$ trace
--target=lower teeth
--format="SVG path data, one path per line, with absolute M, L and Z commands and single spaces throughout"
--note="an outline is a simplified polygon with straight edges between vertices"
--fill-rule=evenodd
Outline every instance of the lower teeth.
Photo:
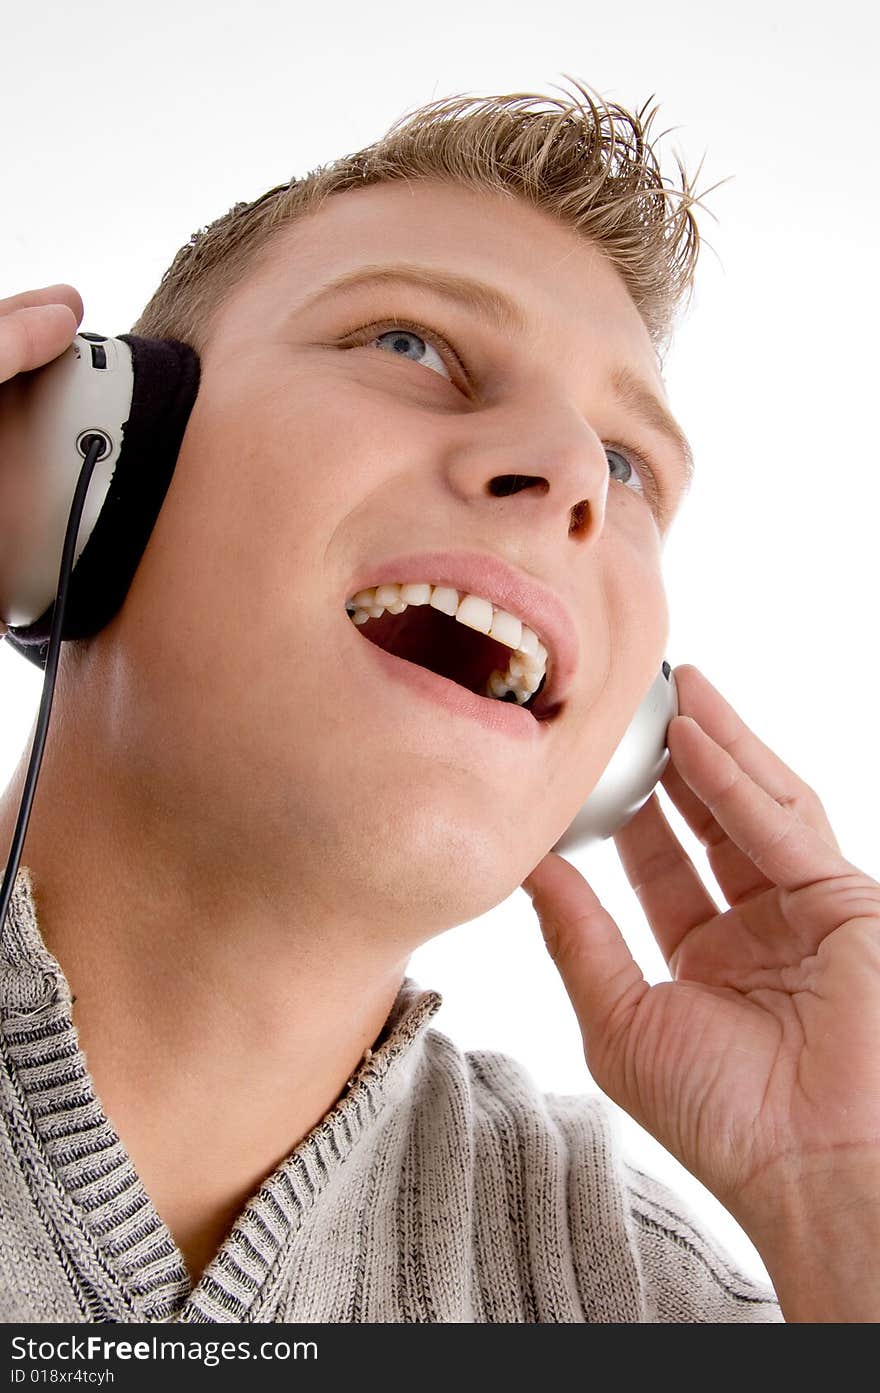
M 546 679 L 546 673 L 542 678 L 537 688 L 533 691 L 507 686 L 504 681 L 505 674 L 494 671 L 484 689 L 484 695 L 490 699 L 513 702 L 525 707 L 542 692 Z M 494 678 L 496 689 L 491 686 Z

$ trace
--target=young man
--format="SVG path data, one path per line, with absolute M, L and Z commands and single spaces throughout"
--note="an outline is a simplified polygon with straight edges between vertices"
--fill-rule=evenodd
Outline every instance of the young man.
M 374 147 L 229 213 L 181 250 L 133 333 L 188 341 L 201 355 L 201 384 L 164 505 L 122 609 L 95 639 L 65 647 L 38 795 L 4 938 L 4 1115 L 0 1313 L 4 1320 L 478 1322 L 877 1320 L 880 1105 L 870 1086 L 878 1050 L 880 886 L 842 857 L 818 799 L 743 723 L 695 667 L 676 670 L 683 716 L 670 723 L 666 790 L 703 841 L 732 908 L 720 914 L 653 798 L 615 841 L 675 979 L 649 989 L 591 888 L 552 848 L 601 774 L 665 655 L 668 625 L 661 550 L 688 483 L 689 450 L 666 404 L 659 353 L 692 275 L 698 243 L 687 180 L 677 198 L 662 183 L 643 120 L 577 92 L 572 102 L 459 99 L 414 114 Z M 499 904 L 525 880 L 580 1022 L 592 1077 L 722 1199 L 760 1249 L 779 1296 L 738 1272 L 665 1187 L 625 1166 L 599 1099 L 542 1096 L 521 1064 L 491 1051 L 463 1052 L 429 1023 L 441 1000 L 404 975 L 418 944 Z M 478 595 L 531 625 L 549 654 L 541 718 L 462 700 L 463 686 L 427 677 L 443 630 L 430 628 L 411 669 L 379 651 L 393 632 L 366 591 L 399 582 L 414 603 Z M 10 298 L 0 319 L 2 376 L 47 362 L 70 342 L 84 309 L 71 286 Z M 0 835 L 9 846 L 26 758 L 0 804 Z

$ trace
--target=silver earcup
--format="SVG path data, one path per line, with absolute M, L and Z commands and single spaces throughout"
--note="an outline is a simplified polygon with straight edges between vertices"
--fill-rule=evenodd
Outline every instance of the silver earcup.
M 679 712 L 677 689 L 673 672 L 668 662 L 664 661 L 660 672 L 653 682 L 605 770 L 584 805 L 567 830 L 552 849 L 561 855 L 610 837 L 630 820 L 648 799 L 662 776 L 669 758 L 665 736 L 669 723 Z
M 123 444 L 123 430 L 130 416 L 134 381 L 131 350 L 123 340 L 77 335 L 64 353 L 39 370 L 17 376 L 0 387 L 0 516 L 3 520 L 3 544 L 0 548 L 0 617 L 6 625 L 21 627 L 31 624 L 53 603 L 68 517 L 90 434 L 103 436 L 106 447 L 94 467 L 77 536 L 74 561 L 79 560 L 103 508 Z

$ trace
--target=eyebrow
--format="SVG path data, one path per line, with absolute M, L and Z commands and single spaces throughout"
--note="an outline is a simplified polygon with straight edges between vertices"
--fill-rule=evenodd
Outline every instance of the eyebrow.
M 529 325 L 521 307 L 503 292 L 477 280 L 454 273 L 407 264 L 367 265 L 342 275 L 325 285 L 300 307 L 306 309 L 325 297 L 353 291 L 366 286 L 401 284 L 430 292 L 469 311 L 505 336 L 522 336 L 528 333 Z M 664 438 L 684 463 L 685 490 L 690 490 L 695 470 L 693 450 L 682 429 L 658 396 L 625 364 L 611 370 L 609 380 L 611 388 L 618 402 L 649 429 Z

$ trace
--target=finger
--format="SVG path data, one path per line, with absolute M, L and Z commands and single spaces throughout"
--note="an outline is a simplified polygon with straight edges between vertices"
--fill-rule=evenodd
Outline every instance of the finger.
M 25 307 L 0 318 L 0 382 L 6 381 L 21 373 L 40 367 L 55 359 L 69 347 L 77 329 L 70 306 L 58 304 L 41 305 Z
M 770 888 L 771 883 L 727 835 L 710 812 L 681 776 L 671 759 L 660 782 L 683 817 L 705 848 L 711 869 L 729 904 L 736 905 Z
M 740 766 L 692 717 L 676 716 L 669 724 L 666 735 L 670 754 L 686 783 L 706 806 L 722 830 L 771 883 L 793 891 L 827 877 L 858 870 L 831 848 L 815 829 L 800 820 L 789 807 L 783 807 Z
M 779 803 L 792 809 L 797 816 L 819 833 L 832 849 L 840 853 L 840 847 L 815 790 L 795 773 L 780 757 L 753 732 L 703 673 L 695 665 L 684 664 L 674 670 L 681 714 L 692 716 L 714 741 L 728 751 L 744 771 Z M 664 787 L 691 828 L 705 845 L 713 846 L 721 840 L 722 832 L 715 829 L 704 805 L 687 787 L 670 763 L 662 780 Z
M 813 827 L 838 854 L 840 849 L 818 797 L 770 748 L 758 739 L 702 673 L 690 664 L 675 670 L 682 714 L 690 714 L 736 760 L 749 776 L 766 789 L 781 805 L 789 807 L 808 825 Z M 767 890 L 772 883 L 725 833 L 709 810 L 688 785 L 670 759 L 661 781 L 663 787 L 692 830 L 706 848 L 711 869 L 729 904 L 737 905 Z
M 37 289 L 28 290 L 4 299 L 0 297 L 0 316 L 23 308 L 53 304 L 66 304 L 75 315 L 77 325 L 82 321 L 84 310 L 82 298 L 75 288 L 64 282 Z
M 670 969 L 672 957 L 682 941 L 695 927 L 719 916 L 721 912 L 663 812 L 656 794 L 652 794 L 643 807 L 614 837 L 615 847 L 629 881 L 639 901 L 655 939 Z
M 548 951 L 559 971 L 580 1023 L 590 1069 L 599 1080 L 593 1065 L 626 1029 L 639 1000 L 649 988 L 619 929 L 586 880 L 571 863 L 551 851 L 523 882 L 523 887 L 532 898 Z

